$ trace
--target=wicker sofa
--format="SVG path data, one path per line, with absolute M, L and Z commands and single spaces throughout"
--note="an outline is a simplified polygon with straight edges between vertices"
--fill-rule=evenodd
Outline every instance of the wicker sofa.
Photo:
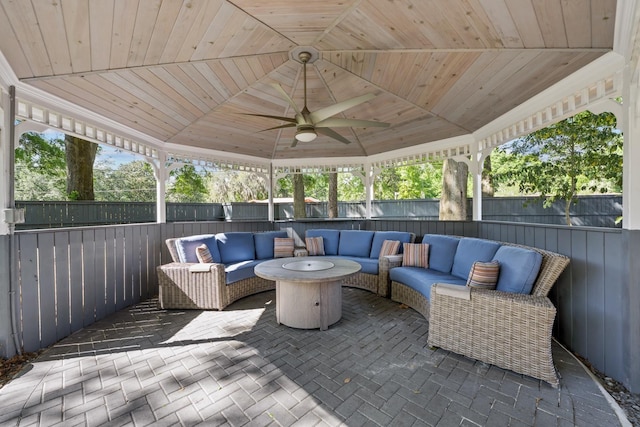
M 552 331 L 556 310 L 547 296 L 552 287 L 570 260 L 565 256 L 536 248 L 486 240 L 434 235 L 425 235 L 421 241 L 429 244 L 429 268 L 422 268 L 424 274 L 413 267 L 402 267 L 402 257 L 395 256 L 390 260 L 391 298 L 415 309 L 429 320 L 428 345 L 438 347 L 545 381 L 556 387 L 559 382 L 553 363 L 551 349 Z M 465 286 L 470 267 L 474 261 L 490 261 L 495 259 L 500 262 L 500 274 L 496 290 L 479 289 Z
M 233 302 L 246 296 L 265 291 L 275 289 L 275 282 L 258 277 L 254 272 L 254 267 L 261 262 L 274 258 L 274 239 L 278 237 L 287 237 L 287 231 L 271 231 L 258 233 L 234 232 L 191 236 L 167 239 L 166 243 L 173 262 L 157 267 L 159 285 L 159 305 L 165 309 L 214 309 L 221 310 Z M 414 233 L 392 231 L 328 230 L 308 230 L 307 235 L 322 237 L 326 256 L 344 257 L 361 263 L 362 271 L 345 281 L 344 285 L 362 288 L 386 296 L 389 288 L 388 259 L 378 256 L 384 240 L 414 241 Z M 208 264 L 198 263 L 195 253 L 195 248 L 204 243 L 209 249 L 215 262 Z M 305 250 L 297 250 L 297 255 L 306 255 Z

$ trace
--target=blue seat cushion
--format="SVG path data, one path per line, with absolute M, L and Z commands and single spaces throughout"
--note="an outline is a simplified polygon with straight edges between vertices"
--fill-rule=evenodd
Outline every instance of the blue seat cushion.
M 340 234 L 340 230 L 326 229 L 313 229 L 306 231 L 306 237 L 322 237 L 323 239 L 324 249 L 325 255 L 338 255 L 338 249 Z
M 426 243 L 430 245 L 429 254 L 429 268 L 441 272 L 449 273 L 451 272 L 457 248 L 461 238 L 456 237 L 432 234 L 425 234 L 422 239 L 422 243 Z
M 505 245 L 500 247 L 493 258 L 500 263 L 500 270 L 496 290 L 507 292 L 526 294 L 530 294 L 540 269 L 542 261 L 542 255 L 535 251 L 522 248 Z
M 231 232 L 227 233 L 220 233 L 216 235 L 216 238 L 220 254 L 221 260 L 225 265 L 255 259 L 254 237 L 252 232 Z
M 265 259 L 270 259 L 274 258 L 274 240 L 276 237 L 280 238 L 284 238 L 288 237 L 286 231 L 271 231 L 267 232 L 254 233 L 254 238 L 256 259 L 260 260 Z
M 486 262 L 491 261 L 496 252 L 501 245 L 496 242 L 482 239 L 472 238 L 461 238 L 455 254 L 451 274 L 466 280 L 473 264 L 475 261 Z
M 461 279 L 446 273 L 420 267 L 397 267 L 390 270 L 390 280 L 401 283 L 419 292 L 428 299 L 430 299 L 431 286 L 435 283 L 447 283 L 464 286 L 466 283 L 466 279 Z
M 386 240 L 398 241 L 401 242 L 400 249 L 399 253 L 402 253 L 403 243 L 410 243 L 411 239 L 411 233 L 407 232 L 383 231 L 376 231 L 374 235 L 373 240 L 371 245 L 371 249 L 369 257 L 377 259 L 379 258 L 383 242 Z
M 338 251 L 338 255 L 342 256 L 369 257 L 371 250 L 371 245 L 375 231 L 353 230 L 342 230 L 340 233 L 340 238 Z
M 227 285 L 234 283 L 238 281 L 254 277 L 256 276 L 254 270 L 255 265 L 259 264 L 264 261 L 256 260 L 247 260 L 236 263 L 225 265 L 226 281 Z
M 377 275 L 378 273 L 378 269 L 379 263 L 377 258 L 375 259 L 363 257 L 342 256 L 339 258 L 349 260 L 357 262 L 362 266 L 360 272 Z
M 181 238 L 175 241 L 175 245 L 178 255 L 179 261 L 185 263 L 197 263 L 199 262 L 196 255 L 196 248 L 202 244 L 206 244 L 213 258 L 214 262 L 219 263 L 221 262 L 220 252 L 218 250 L 215 234 L 207 234 L 205 235 L 198 235 Z

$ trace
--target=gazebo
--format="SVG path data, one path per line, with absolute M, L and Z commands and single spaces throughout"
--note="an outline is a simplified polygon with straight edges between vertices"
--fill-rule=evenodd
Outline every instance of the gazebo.
M 270 184 L 284 173 L 349 172 L 361 177 L 366 187 L 367 215 L 370 219 L 374 179 L 381 169 L 450 158 L 468 163 L 474 182 L 473 222 L 403 222 L 407 231 L 470 235 L 528 244 L 568 255 L 573 260 L 551 296 L 559 311 L 555 336 L 563 343 L 633 391 L 640 392 L 640 272 L 634 256 L 640 249 L 640 194 L 634 182 L 640 182 L 640 171 L 632 164 L 640 155 L 639 103 L 640 6 L 635 0 L 417 1 L 356 0 L 312 2 L 204 1 L 119 2 L 94 0 L 47 2 L 32 0 L 0 3 L 1 158 L 4 215 L 0 224 L 0 265 L 5 274 L 0 281 L 0 356 L 12 356 L 20 348 L 33 350 L 46 346 L 106 314 L 154 294 L 154 267 L 163 261 L 162 239 L 191 232 L 243 228 L 254 230 L 272 229 L 273 221 L 250 224 L 165 224 L 165 187 L 170 169 L 188 164 L 262 173 Z M 585 110 L 615 113 L 624 135 L 623 229 L 619 230 L 501 223 L 482 221 L 481 166 L 492 148 Z M 13 148 L 21 132 L 52 129 L 143 156 L 153 165 L 157 180 L 157 223 L 131 227 L 84 228 L 80 230 L 15 232 L 13 225 L 20 217 L 13 196 Z M 362 224 L 379 230 L 392 226 L 381 220 Z

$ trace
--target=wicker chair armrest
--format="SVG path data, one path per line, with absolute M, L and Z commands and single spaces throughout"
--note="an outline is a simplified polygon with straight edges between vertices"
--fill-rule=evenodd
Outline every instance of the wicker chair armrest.
M 457 353 L 546 381 L 555 386 L 558 381 L 551 354 L 551 339 L 556 310 L 548 297 L 509 293 L 484 289 L 470 288 L 470 300 L 464 299 L 438 292 L 439 284 L 434 284 L 431 289 L 428 344 L 433 347 L 440 347 Z
M 388 271 L 392 268 L 403 266 L 402 265 L 403 254 L 399 254 L 397 255 L 388 255 L 380 257 L 379 262 L 379 266 L 380 270 Z
M 194 272 L 190 271 L 194 263 L 180 263 L 174 262 L 157 267 L 160 290 L 160 303 L 162 308 L 190 308 L 223 309 L 227 304 L 226 276 L 223 264 L 208 264 L 210 270 Z

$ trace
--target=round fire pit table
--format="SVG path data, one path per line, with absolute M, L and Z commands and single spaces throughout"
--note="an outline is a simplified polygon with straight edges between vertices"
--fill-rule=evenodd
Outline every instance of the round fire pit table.
M 316 329 L 325 330 L 340 319 L 342 315 L 342 280 L 360 271 L 361 267 L 359 263 L 339 258 L 321 257 L 296 257 L 292 258 L 279 258 L 261 263 L 255 267 L 255 275 L 276 282 L 276 318 L 278 323 L 291 327 L 303 329 Z

